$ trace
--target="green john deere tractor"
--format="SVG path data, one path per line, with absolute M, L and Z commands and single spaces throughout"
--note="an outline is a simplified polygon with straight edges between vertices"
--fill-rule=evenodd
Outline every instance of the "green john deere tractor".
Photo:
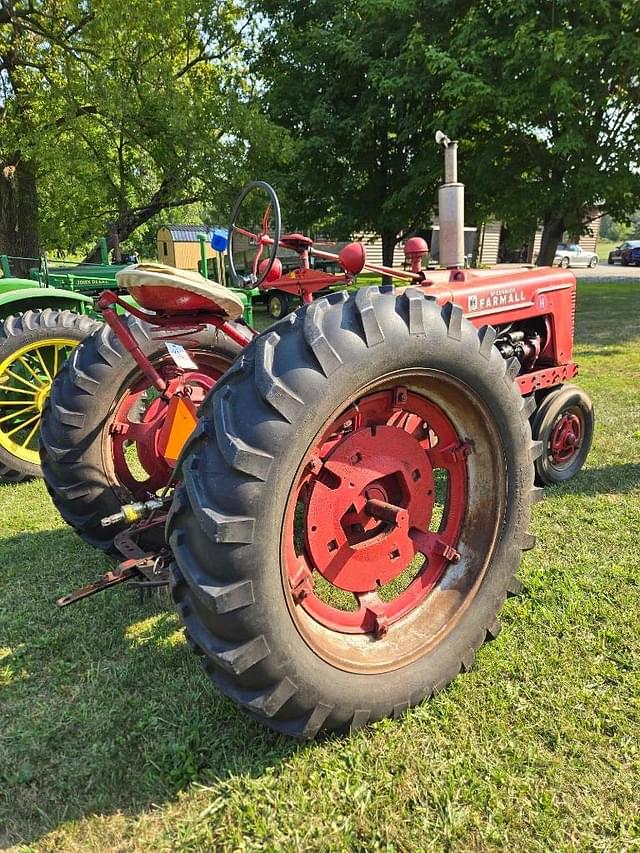
M 45 258 L 12 258 L 0 254 L 0 344 L 0 480 L 14 482 L 41 476 L 38 448 L 40 417 L 55 374 L 77 345 L 98 326 L 93 297 L 109 286 L 115 286 L 115 274 L 122 266 L 108 263 L 107 249 L 105 240 L 101 244 L 102 264 L 63 264 L 49 269 Z M 29 279 L 11 275 L 11 262 L 18 261 L 33 261 Z

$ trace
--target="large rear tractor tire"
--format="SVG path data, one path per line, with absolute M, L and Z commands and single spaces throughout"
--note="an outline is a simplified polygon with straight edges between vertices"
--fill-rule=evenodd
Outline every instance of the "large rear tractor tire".
M 440 306 L 412 288 L 397 297 L 391 288 L 371 287 L 350 295 L 338 292 L 299 309 L 254 340 L 206 400 L 199 423 L 183 452 L 180 477 L 166 529 L 174 557 L 172 591 L 188 635 L 214 683 L 264 724 L 288 735 L 310 738 L 322 731 L 352 729 L 387 716 L 395 716 L 446 686 L 461 671 L 471 668 L 476 650 L 499 630 L 497 615 L 507 595 L 520 589 L 516 574 L 523 552 L 534 545 L 528 530 L 532 504 L 543 492 L 533 487 L 533 462 L 538 451 L 529 426 L 531 401 L 524 401 L 514 380 L 520 363 L 506 363 L 494 345 L 493 328 L 474 329 L 455 305 Z
M 595 423 L 593 404 L 587 394 L 576 385 L 567 384 L 554 389 L 545 396 L 531 419 L 533 438 L 541 443 L 542 451 L 535 463 L 536 483 L 541 486 L 561 484 L 575 477 L 583 467 L 591 447 Z
M 46 484 L 54 503 L 67 523 L 88 543 L 99 549 L 112 550 L 114 536 L 123 529 L 122 525 L 101 526 L 101 518 L 119 511 L 122 504 L 149 498 L 168 483 L 173 471 L 150 447 L 144 431 L 158 415 L 163 402 L 108 325 L 103 324 L 74 352 L 57 377 L 43 416 L 41 439 L 41 460 Z M 220 332 L 212 328 L 189 336 L 188 353 L 199 369 L 185 374 L 193 391 L 192 399 L 198 403 L 232 363 L 240 348 Z M 170 380 L 177 372 L 163 340 L 152 339 L 150 327 L 130 315 L 127 319 L 128 328 L 163 378 Z
M 0 480 L 15 483 L 42 476 L 38 447 L 41 416 L 56 373 L 74 348 L 100 325 L 90 318 L 68 310 L 47 308 L 43 310 L 28 310 L 22 314 L 7 317 L 0 325 Z

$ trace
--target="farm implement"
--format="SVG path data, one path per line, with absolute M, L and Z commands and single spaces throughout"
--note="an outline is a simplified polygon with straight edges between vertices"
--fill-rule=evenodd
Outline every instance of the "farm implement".
M 256 250 L 251 273 L 237 283 L 250 287 L 294 288 L 305 304 L 259 335 L 243 321 L 239 296 L 211 281 L 162 266 L 134 265 L 117 276 L 139 307 L 124 306 L 117 292 L 103 292 L 99 303 L 106 323 L 77 348 L 56 379 L 44 414 L 42 460 L 47 485 L 61 514 L 88 543 L 123 557 L 118 569 L 58 602 L 65 605 L 121 581 L 151 587 L 168 580 L 189 640 L 217 687 L 269 727 L 298 738 L 355 728 L 387 716 L 396 717 L 471 667 L 476 650 L 499 631 L 498 613 L 506 596 L 521 589 L 516 575 L 523 552 L 535 544 L 528 530 L 532 505 L 542 497 L 542 486 L 575 476 L 589 451 L 594 413 L 586 395 L 570 383 L 578 369 L 572 357 L 576 283 L 572 274 L 562 269 L 524 268 L 500 272 L 462 269 L 462 192 L 455 170 L 455 145 L 445 138 L 446 179 L 440 191 L 441 259 L 449 269 L 433 273 L 420 268 L 426 245 L 414 237 L 404 246 L 411 270 L 390 270 L 368 264 L 362 244 L 348 244 L 337 257 L 342 274 L 313 271 L 308 261 L 315 248 L 302 234 L 282 234 L 276 193 L 261 181 L 248 186 L 237 201 L 228 234 L 232 269 L 236 234 L 249 239 Z M 362 269 L 404 278 L 407 288 L 367 287 L 311 298 L 330 284 L 348 286 Z M 259 233 L 243 227 L 243 203 L 267 195 Z M 276 254 L 281 246 L 297 249 L 302 262 L 294 274 L 280 274 Z

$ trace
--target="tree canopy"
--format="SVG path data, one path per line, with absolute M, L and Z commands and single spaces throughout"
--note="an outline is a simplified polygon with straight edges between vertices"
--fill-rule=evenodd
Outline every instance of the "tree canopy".
M 470 140 L 472 150 L 466 177 L 485 210 L 517 225 L 545 224 L 539 263 L 550 263 L 564 230 L 575 236 L 585 232 L 597 206 L 617 217 L 627 215 L 636 207 L 640 186 L 640 5 L 634 0 L 586 0 L 578 6 L 569 0 L 543 4 L 530 0 L 507 0 L 498 4 L 485 0 L 471 3 L 455 23 L 448 45 L 442 47 L 425 42 L 426 68 L 447 67 L 442 94 L 452 132 Z
M 432 206 L 441 169 L 438 152 L 432 142 L 435 94 L 425 81 L 410 78 L 404 65 L 404 54 L 411 35 L 412 19 L 397 13 L 400 4 L 386 0 L 371 0 L 365 3 L 349 0 L 338 5 L 327 0 L 292 4 L 275 0 L 265 0 L 260 7 L 270 23 L 263 40 L 258 72 L 266 86 L 264 98 L 269 119 L 286 129 L 294 141 L 291 160 L 278 182 L 286 188 L 287 206 L 299 224 L 328 228 L 334 235 L 346 237 L 357 231 L 372 231 L 382 236 L 384 262 L 390 264 L 399 234 L 425 224 Z
M 112 248 L 158 212 L 204 200 L 215 207 L 217 198 L 236 190 L 251 151 L 251 135 L 259 131 L 268 138 L 259 110 L 249 97 L 239 49 L 253 25 L 236 0 L 165 0 L 149 4 L 148 0 L 130 0 L 125 9 L 117 0 L 100 0 L 90 6 L 81 0 L 20 0 L 3 4 L 0 19 L 0 101 L 3 119 L 0 133 L 5 209 L 14 207 L 13 232 L 20 234 L 20 221 L 39 211 L 39 229 L 46 244 L 67 246 L 106 234 Z M 26 196 L 24 175 L 29 177 L 30 191 Z M 5 228 L 4 243 L 13 246 Z
M 438 126 L 462 141 L 462 173 L 475 219 L 494 215 L 530 236 L 539 222 L 545 224 L 540 262 L 550 262 L 564 230 L 575 236 L 586 231 L 596 206 L 620 217 L 633 211 L 640 188 L 640 77 L 640 8 L 635 0 L 587 0 L 578 7 L 568 0 L 541 5 L 533 0 L 441 0 L 427 5 L 410 0 L 369 0 L 357 3 L 306 2 L 294 4 L 264 0 L 261 7 L 272 24 L 266 41 L 260 70 L 267 81 L 266 101 L 271 119 L 287 127 L 297 142 L 289 182 L 307 215 L 343 225 L 348 230 L 364 228 L 395 234 L 427 217 L 441 169 L 431 135 Z
M 283 195 L 286 219 L 295 227 L 323 228 L 340 237 L 369 230 L 381 234 L 385 261 L 390 263 L 398 236 L 429 224 L 443 167 L 432 134 L 439 128 L 461 141 L 461 174 L 468 190 L 468 222 L 494 215 L 524 236 L 545 224 L 540 262 L 548 262 L 564 230 L 575 236 L 587 229 L 595 206 L 622 221 L 635 210 L 640 187 L 640 8 L 636 0 L 587 0 L 578 7 L 566 0 L 541 5 L 533 0 L 438 0 L 426 6 L 416 0 L 300 0 L 261 0 L 245 8 L 241 0 L 131 0 L 125 9 L 114 0 L 0 0 L 0 249 L 19 255 L 37 255 L 39 234 L 47 247 L 83 244 L 105 232 L 114 247 L 141 226 L 188 204 L 204 205 L 209 216 L 225 219 L 233 196 L 246 177 L 270 177 Z

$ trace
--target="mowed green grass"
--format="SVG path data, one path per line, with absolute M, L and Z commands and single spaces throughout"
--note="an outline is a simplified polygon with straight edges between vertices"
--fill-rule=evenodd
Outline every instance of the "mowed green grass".
M 41 483 L 0 487 L 0 843 L 28 850 L 385 850 L 638 850 L 640 839 L 640 283 L 597 283 L 580 285 L 576 349 L 581 368 L 579 382 L 593 397 L 598 418 L 594 447 L 585 471 L 566 487 L 550 489 L 533 514 L 538 547 L 523 559 L 524 594 L 505 604 L 500 637 L 479 652 L 475 670 L 398 721 L 383 721 L 346 738 L 301 744 L 267 733 L 213 690 L 184 641 L 174 614 L 154 599 L 139 602 L 134 593 L 119 587 L 63 611 L 56 610 L 54 599 L 108 568 L 109 560 L 81 543 L 56 514 Z

